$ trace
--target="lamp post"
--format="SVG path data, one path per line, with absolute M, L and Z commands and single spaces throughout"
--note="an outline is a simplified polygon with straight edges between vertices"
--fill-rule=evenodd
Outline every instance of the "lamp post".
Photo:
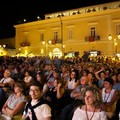
M 62 57 L 64 55 L 64 51 L 63 42 L 63 22 L 61 16 L 62 18 L 62 13 L 60 16 L 60 23 L 61 35 L 61 45 Z
M 43 47 L 45 47 L 44 51 L 46 52 L 44 52 L 46 57 L 48 51 L 47 48 L 48 50 L 48 45 L 52 44 L 52 41 L 50 40 L 47 42 L 46 43 L 43 39 L 42 43 Z
M 111 40 L 109 41 L 113 40 L 113 41 L 114 48 L 115 52 L 116 57 L 118 53 L 118 43 L 120 39 L 120 34 L 117 35 L 117 38 L 112 38 L 114 37 L 110 34 L 108 37 L 108 40 Z

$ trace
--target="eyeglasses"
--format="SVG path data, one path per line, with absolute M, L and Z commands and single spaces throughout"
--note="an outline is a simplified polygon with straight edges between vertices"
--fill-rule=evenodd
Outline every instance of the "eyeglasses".
M 41 90 L 36 90 L 38 89 L 34 90 L 30 89 L 29 92 L 35 92 L 36 93 L 40 91 Z
M 72 73 L 71 75 L 76 75 Z

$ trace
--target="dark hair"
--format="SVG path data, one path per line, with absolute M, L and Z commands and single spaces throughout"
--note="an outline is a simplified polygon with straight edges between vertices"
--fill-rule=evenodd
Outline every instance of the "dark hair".
M 72 70 L 71 73 L 74 72 L 75 74 L 75 81 L 76 83 L 79 78 L 79 75 L 77 74 L 77 70 Z M 70 80 L 71 82 L 71 78 L 70 76 Z
M 101 78 L 101 73 L 106 74 L 104 71 L 102 71 L 98 74 Z
M 112 78 L 111 77 L 107 77 L 103 80 L 109 82 L 113 87 L 114 83 L 114 82 Z
M 116 76 L 117 76 L 117 72 L 116 74 L 115 72 L 111 74 L 111 77 Z
M 35 82 L 31 82 L 33 83 L 29 86 L 32 87 L 30 86 L 35 86 L 39 88 L 40 90 L 40 92 L 43 88 L 42 84 L 41 84 L 37 81 L 33 81 Z
M 111 69 L 107 68 L 106 70 L 107 72 L 108 70 L 110 75 L 112 73 Z
M 27 72 L 31 77 L 31 71 L 29 70 L 25 70 L 25 74 Z
M 88 69 L 84 69 L 83 72 L 86 72 L 87 76 L 89 74 L 89 70 Z
M 57 80 L 57 84 L 62 83 L 62 87 L 64 87 L 64 82 L 62 78 L 59 78 L 54 80 Z
M 20 72 L 20 68 L 17 66 L 13 69 L 15 69 L 19 72 Z
M 61 73 L 59 69 L 54 69 L 54 72 L 59 74 L 60 76 L 60 72 Z

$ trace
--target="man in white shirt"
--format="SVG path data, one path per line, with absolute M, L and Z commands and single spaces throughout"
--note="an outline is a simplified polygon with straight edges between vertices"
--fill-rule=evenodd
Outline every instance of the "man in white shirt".
M 42 98 L 41 100 L 42 89 L 41 85 L 37 82 L 35 82 L 30 86 L 30 90 L 29 92 L 31 99 L 26 105 L 25 110 L 24 110 L 22 118 L 25 119 L 26 119 L 28 116 L 30 120 L 51 120 L 51 109 L 47 103 L 46 105 L 46 103 Z

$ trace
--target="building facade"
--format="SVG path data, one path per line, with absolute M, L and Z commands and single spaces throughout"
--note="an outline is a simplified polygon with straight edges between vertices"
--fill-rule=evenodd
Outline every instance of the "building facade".
M 29 56 L 36 55 L 34 56 L 48 55 L 52 57 L 57 56 L 61 57 L 62 56 L 66 53 L 75 52 L 79 52 L 79 55 L 82 56 L 84 52 L 84 51 L 100 51 L 101 54 L 111 56 L 116 54 L 120 54 L 120 43 L 118 38 L 117 38 L 120 33 L 120 2 L 114 2 L 110 3 L 104 4 L 99 5 L 91 6 L 64 11 L 48 14 L 45 15 L 45 20 L 41 20 L 17 25 L 14 26 L 16 30 L 15 43 L 16 49 L 16 53 L 20 53 L 22 55 Z M 108 38 L 110 34 L 112 38 L 110 41 Z M 94 52 L 93 53 L 94 56 Z
M 15 56 L 16 53 L 15 48 L 15 38 L 3 38 L 5 39 L 0 39 L 0 56 L 7 56 L 5 55 Z

